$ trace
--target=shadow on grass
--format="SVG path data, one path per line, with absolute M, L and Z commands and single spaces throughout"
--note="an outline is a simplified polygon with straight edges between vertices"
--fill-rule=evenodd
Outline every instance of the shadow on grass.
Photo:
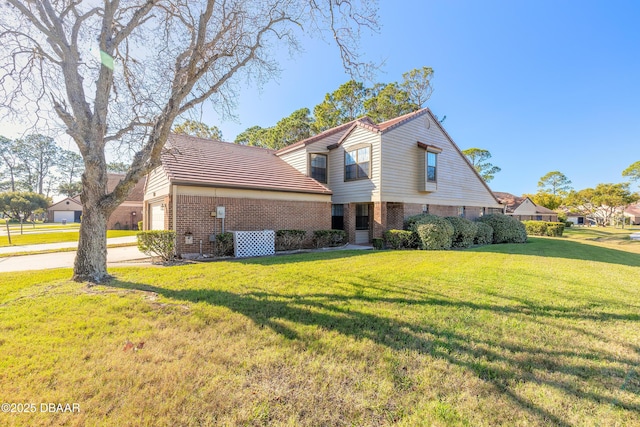
M 616 318 L 635 321 L 640 320 L 637 315 L 619 316 L 603 314 L 601 318 L 591 313 L 578 311 L 567 313 L 564 309 L 546 305 L 537 308 L 483 304 L 453 300 L 442 297 L 403 298 L 372 297 L 363 295 L 345 296 L 323 293 L 291 295 L 266 292 L 236 293 L 212 289 L 170 289 L 138 283 L 114 281 L 109 286 L 147 292 L 153 292 L 173 300 L 194 303 L 205 303 L 219 307 L 225 307 L 252 320 L 258 327 L 267 327 L 290 340 L 316 343 L 313 339 L 286 325 L 285 322 L 321 328 L 360 340 L 366 339 L 394 350 L 419 352 L 464 368 L 493 387 L 496 393 L 509 399 L 542 424 L 569 426 L 569 422 L 516 392 L 512 386 L 526 382 L 545 385 L 568 395 L 597 404 L 605 403 L 630 411 L 640 411 L 640 405 L 596 392 L 587 384 L 601 382 L 615 378 L 626 384 L 626 378 L 637 370 L 638 360 L 624 359 L 597 348 L 576 350 L 568 346 L 558 349 L 550 349 L 545 345 L 508 343 L 504 340 L 492 338 L 490 332 L 479 337 L 447 327 L 431 325 L 427 321 L 418 324 L 354 309 L 359 305 L 373 307 L 381 304 L 396 306 L 399 313 L 407 306 L 433 306 L 489 311 L 505 316 L 516 316 L 521 321 L 536 323 L 541 318 L 551 321 L 563 316 L 594 321 Z M 626 391 L 636 394 L 640 393 L 640 384 L 633 382 L 626 385 Z M 571 376 L 573 380 L 557 379 L 556 372 Z M 632 354 L 640 354 L 640 349 L 627 345 Z M 560 357 L 570 357 L 578 360 L 562 363 Z M 554 322 L 553 327 L 563 329 L 565 324 Z M 593 360 L 599 361 L 601 367 L 593 368 Z M 624 364 L 616 369 L 611 364 Z
M 243 264 L 274 265 L 319 261 L 357 257 L 371 256 L 377 251 L 369 250 L 335 250 L 321 251 L 295 253 L 293 254 L 285 254 L 272 256 L 230 259 L 229 261 Z
M 561 239 L 549 239 L 530 237 L 526 244 L 503 244 L 489 245 L 468 249 L 467 251 L 524 255 L 591 261 L 623 265 L 634 267 L 640 267 L 640 255 L 625 251 L 607 248 Z

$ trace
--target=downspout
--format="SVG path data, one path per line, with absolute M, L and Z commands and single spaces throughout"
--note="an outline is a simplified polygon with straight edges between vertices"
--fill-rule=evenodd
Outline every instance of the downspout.
M 177 228 L 177 206 L 178 186 L 173 184 L 173 189 L 172 194 L 173 192 L 172 203 L 172 227 L 175 234 L 174 241 L 174 256 L 177 256 L 177 246 L 178 240 L 177 231 L 176 226 Z

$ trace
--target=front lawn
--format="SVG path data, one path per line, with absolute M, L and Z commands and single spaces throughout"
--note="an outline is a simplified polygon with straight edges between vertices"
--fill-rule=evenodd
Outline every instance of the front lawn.
M 68 281 L 70 270 L 0 274 L 0 401 L 5 402 L 50 402 L 80 404 L 80 414 L 0 414 L 0 425 L 290 425 L 512 426 L 517 425 L 640 425 L 640 257 L 629 244 L 614 248 L 570 238 L 533 238 L 526 245 L 495 245 L 460 251 L 357 251 L 316 253 L 170 267 L 126 268 L 111 270 L 118 277 L 109 286 L 89 286 Z

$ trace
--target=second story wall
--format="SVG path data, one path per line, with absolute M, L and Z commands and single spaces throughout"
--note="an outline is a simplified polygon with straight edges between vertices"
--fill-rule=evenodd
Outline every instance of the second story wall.
M 329 187 L 333 193 L 332 203 L 374 202 L 380 200 L 380 179 L 381 163 L 380 134 L 357 126 L 346 138 L 340 146 L 331 150 L 329 156 Z M 369 177 L 365 179 L 346 180 L 345 173 L 345 153 L 365 147 L 370 147 L 370 158 Z
M 427 113 L 400 125 L 382 134 L 382 172 L 381 185 L 383 201 L 458 206 L 501 207 L 497 201 L 454 144 L 440 128 L 431 115 Z M 417 142 L 436 147 L 442 150 L 437 156 L 436 183 L 434 191 L 424 191 L 425 167 L 425 149 L 418 147 Z

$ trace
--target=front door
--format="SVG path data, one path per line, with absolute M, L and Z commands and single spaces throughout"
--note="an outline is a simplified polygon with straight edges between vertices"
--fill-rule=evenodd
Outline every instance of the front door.
M 365 244 L 365 245 L 370 243 L 370 214 L 372 209 L 370 204 L 356 204 L 356 223 L 355 240 L 355 244 Z

